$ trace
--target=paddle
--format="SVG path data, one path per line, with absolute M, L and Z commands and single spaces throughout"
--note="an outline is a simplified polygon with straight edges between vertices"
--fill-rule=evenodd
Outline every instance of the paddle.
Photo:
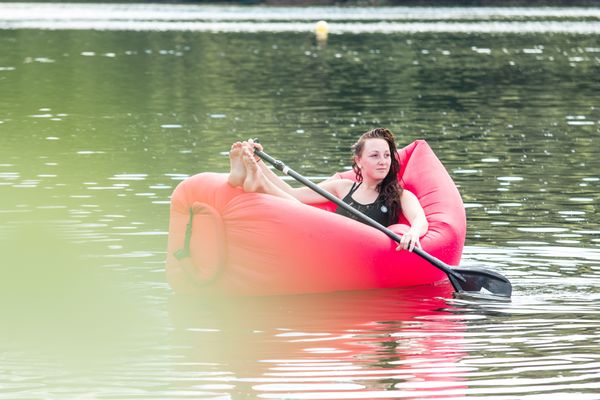
M 509 280 L 501 274 L 489 270 L 478 268 L 452 267 L 418 247 L 413 248 L 414 253 L 426 260 L 434 266 L 446 273 L 455 291 L 460 294 L 472 294 L 476 295 L 485 294 L 490 294 L 506 298 L 510 298 L 512 291 L 512 286 Z M 368 224 L 384 233 L 396 242 L 400 242 L 401 236 L 359 211 L 344 202 L 338 198 L 285 165 L 282 161 L 275 159 L 266 153 L 255 148 L 254 154 L 272 165 L 278 170 L 285 174 L 293 178 L 349 212 Z

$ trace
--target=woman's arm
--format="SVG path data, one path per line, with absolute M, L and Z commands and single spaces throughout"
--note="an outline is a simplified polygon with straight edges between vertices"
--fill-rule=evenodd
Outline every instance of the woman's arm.
M 407 232 L 403 234 L 402 238 L 396 250 L 404 249 L 413 250 L 415 246 L 421 248 L 420 242 L 419 238 L 426 233 L 428 229 L 428 223 L 424 211 L 417 198 L 413 193 L 408 190 L 404 189 L 401 195 L 401 207 L 404 215 L 410 224 L 410 228 Z
M 271 170 L 261 158 L 255 156 L 256 160 L 261 171 L 265 177 L 277 187 L 287 193 L 291 195 L 294 188 L 292 187 Z M 253 142 L 253 139 L 249 139 L 248 141 L 243 143 L 255 148 L 260 151 L 263 151 L 263 147 L 262 144 Z
M 328 200 L 312 189 L 304 186 L 296 188 L 291 186 L 279 176 L 263 162 L 260 162 L 259 165 L 265 177 L 271 181 L 274 185 L 303 203 L 315 203 L 315 204 L 327 202 Z M 345 193 L 349 191 L 352 184 L 352 181 L 345 179 L 335 179 L 324 181 L 318 184 L 321 188 L 339 198 L 342 198 Z
M 261 159 L 257 159 L 259 167 L 264 176 L 275 186 L 303 203 L 322 203 L 328 201 L 327 199 L 308 187 L 304 187 L 294 188 L 285 181 L 270 168 Z M 343 197 L 341 194 L 349 191 L 352 183 L 350 180 L 342 179 L 334 179 L 321 182 L 317 185 L 339 198 Z M 262 151 L 263 149 L 261 144 L 248 141 L 249 144 Z
M 291 194 L 294 188 L 292 187 L 279 176 L 270 168 L 266 164 L 263 160 L 259 159 L 257 161 L 260 169 L 264 176 L 276 186 L 285 192 Z

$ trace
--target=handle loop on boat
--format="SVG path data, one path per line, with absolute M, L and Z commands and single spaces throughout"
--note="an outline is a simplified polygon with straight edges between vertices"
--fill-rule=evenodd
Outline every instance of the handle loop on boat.
M 180 261 L 185 258 L 189 258 L 191 256 L 190 249 L 190 244 L 192 232 L 193 223 L 194 211 L 193 207 L 189 207 L 189 219 L 186 227 L 184 243 L 184 247 L 178 250 L 174 253 L 175 258 Z

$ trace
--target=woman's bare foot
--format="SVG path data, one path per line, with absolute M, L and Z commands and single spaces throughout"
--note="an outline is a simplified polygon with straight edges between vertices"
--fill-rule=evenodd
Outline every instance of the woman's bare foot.
M 246 169 L 242 158 L 243 154 L 244 147 L 241 142 L 237 142 L 232 145 L 229 153 L 230 163 L 230 173 L 228 178 L 228 182 L 231 186 L 235 187 L 243 185 L 246 177 Z
M 245 192 L 259 192 L 263 191 L 264 183 L 263 179 L 265 179 L 261 172 L 252 152 L 248 147 L 244 147 L 242 156 L 243 164 L 245 168 L 246 173 L 245 178 L 243 182 L 243 188 Z

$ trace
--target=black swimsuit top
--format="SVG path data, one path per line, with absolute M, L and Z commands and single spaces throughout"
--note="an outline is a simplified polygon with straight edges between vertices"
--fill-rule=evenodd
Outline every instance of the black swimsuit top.
M 383 225 L 384 226 L 388 226 L 397 223 L 397 217 L 394 221 L 392 218 L 392 214 L 385 204 L 381 195 L 372 203 L 368 204 L 363 204 L 359 203 L 352 198 L 353 193 L 359 188 L 362 183 L 357 183 L 355 182 L 346 196 L 341 200 L 344 202 Z M 338 206 L 335 211 L 337 214 L 345 216 L 360 222 L 364 222 L 343 208 Z

